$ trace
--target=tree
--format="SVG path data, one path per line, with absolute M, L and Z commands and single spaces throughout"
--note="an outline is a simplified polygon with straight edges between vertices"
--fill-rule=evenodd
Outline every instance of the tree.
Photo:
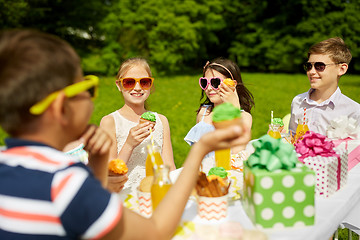
M 80 49 L 90 44 L 95 45 L 100 45 L 102 34 L 99 30 L 98 25 L 102 18 L 107 15 L 108 9 L 112 0 L 79 0 L 75 1 L 67 0 L 16 0 L 12 1 L 0 0 L 0 21 L 2 29 L 17 28 L 30 28 L 35 29 L 56 35 L 70 42 L 75 48 Z
M 242 68 L 255 71 L 290 72 L 296 72 L 301 71 L 301 63 L 305 61 L 308 48 L 313 44 L 327 38 L 337 36 L 342 37 L 349 46 L 354 57 L 353 64 L 355 70 L 360 70 L 359 60 L 357 60 L 359 53 L 357 46 L 359 45 L 359 26 L 360 18 L 358 14 L 360 5 L 358 0 L 351 1 L 333 0 L 322 0 L 318 1 L 304 0 L 296 0 L 290 1 L 274 0 L 272 1 L 241 1 L 233 13 L 242 25 L 241 31 L 236 31 L 235 26 L 236 22 L 230 21 L 226 17 L 226 22 L 232 22 L 231 27 L 236 34 L 229 50 L 230 57 L 237 61 Z
M 199 1 L 189 0 L 183 1 L 161 0 L 137 0 L 133 1 L 127 0 L 122 0 L 113 5 L 112 11 L 102 23 L 103 31 L 107 33 L 106 35 L 108 43 L 115 42 L 120 45 L 123 51 L 120 55 L 113 55 L 120 60 L 134 56 L 142 56 L 150 59 L 151 64 L 160 72 L 175 72 L 184 70 L 184 65 L 190 64 L 196 62 L 201 59 L 200 54 L 206 54 L 208 50 L 204 47 L 209 43 L 215 43 L 219 42 L 219 37 L 212 33 L 216 30 L 226 26 L 221 14 L 222 10 L 222 3 L 218 0 Z

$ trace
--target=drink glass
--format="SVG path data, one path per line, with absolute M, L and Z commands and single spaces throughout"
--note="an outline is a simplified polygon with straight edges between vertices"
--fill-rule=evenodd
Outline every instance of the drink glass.
M 153 166 L 151 158 L 151 155 L 148 151 L 148 153 L 145 164 L 146 174 L 146 176 L 152 176 L 154 175 L 154 171 L 153 170 L 155 166 Z M 163 161 L 160 152 L 160 148 L 156 146 L 152 148 L 154 152 L 153 152 L 155 160 L 156 165 L 159 166 L 163 164 Z
M 295 138 L 295 142 L 294 140 L 295 144 L 298 140 L 301 140 L 303 136 L 304 136 L 307 131 L 309 131 L 308 125 L 305 123 L 301 124 L 298 124 L 296 131 Z
M 216 167 L 222 167 L 226 170 L 231 170 L 231 155 L 230 148 L 226 149 L 218 150 L 215 151 L 215 161 Z
M 153 210 L 154 211 L 157 207 L 168 191 L 171 188 L 172 184 L 169 176 L 169 172 L 170 168 L 168 166 L 164 165 L 160 165 L 155 171 L 154 180 L 151 189 L 152 206 Z
M 280 125 L 278 124 L 270 124 L 269 126 L 269 130 L 268 135 L 276 139 L 277 139 L 281 138 L 280 127 Z

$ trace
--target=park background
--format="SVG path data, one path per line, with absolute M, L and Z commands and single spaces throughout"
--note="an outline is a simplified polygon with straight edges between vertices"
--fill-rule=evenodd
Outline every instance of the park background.
M 169 120 L 176 167 L 181 166 L 190 148 L 183 139 L 195 122 L 196 110 L 199 106 L 200 92 L 198 80 L 202 73 L 202 68 L 207 61 L 220 56 L 229 58 L 238 64 L 242 72 L 243 81 L 255 98 L 255 107 L 252 111 L 253 118 L 252 137 L 257 138 L 266 133 L 270 119 L 270 112 L 274 111 L 274 117 L 282 117 L 290 112 L 291 101 L 294 96 L 308 90 L 309 84 L 302 65 L 307 59 L 307 51 L 312 44 L 331 37 L 342 37 L 351 50 L 353 57 L 347 74 L 341 78 L 339 84 L 343 93 L 360 103 L 360 0 L 185 0 L 13 0 L 0 0 L 0 30 L 19 28 L 31 28 L 54 34 L 68 41 L 81 56 L 84 73 L 99 75 L 101 80 L 99 97 L 96 101 L 91 123 L 99 124 L 101 117 L 121 107 L 123 100 L 114 83 L 117 70 L 122 61 L 130 57 L 140 56 L 148 59 L 155 78 L 155 86 L 148 102 L 149 109 L 164 114 Z M 0 129 L 0 145 L 4 144 L 5 133 Z

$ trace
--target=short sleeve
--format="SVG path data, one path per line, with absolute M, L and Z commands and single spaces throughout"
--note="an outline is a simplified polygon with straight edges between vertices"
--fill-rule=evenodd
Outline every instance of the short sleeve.
M 51 191 L 52 193 L 52 200 L 57 211 L 61 211 L 60 216 L 61 221 L 67 235 L 79 238 L 96 238 L 104 235 L 114 227 L 121 217 L 122 211 L 122 204 L 119 198 L 116 194 L 112 194 L 102 187 L 101 183 L 97 180 L 85 165 L 79 163 L 65 169 L 56 173 L 53 182 Z

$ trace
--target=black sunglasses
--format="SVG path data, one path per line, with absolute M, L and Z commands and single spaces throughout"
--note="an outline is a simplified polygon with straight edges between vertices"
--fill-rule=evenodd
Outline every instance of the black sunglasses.
M 323 72 L 325 70 L 326 66 L 332 65 L 336 65 L 340 63 L 338 63 L 326 64 L 322 62 L 306 62 L 305 64 L 304 62 L 304 67 L 305 71 L 310 71 L 314 65 L 315 70 L 319 72 Z

